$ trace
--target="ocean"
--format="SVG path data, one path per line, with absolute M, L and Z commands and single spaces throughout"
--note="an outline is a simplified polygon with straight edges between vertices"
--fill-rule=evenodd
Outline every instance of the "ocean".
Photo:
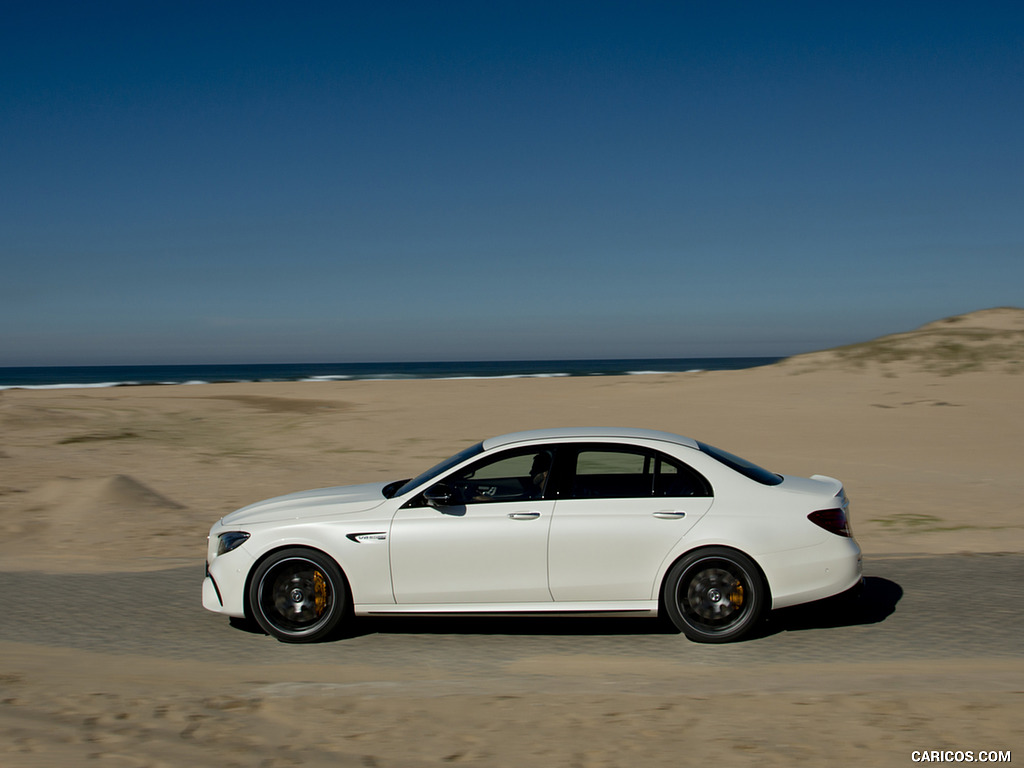
M 274 364 L 184 365 L 31 367 L 0 367 L 0 389 L 35 389 L 90 388 L 151 385 L 181 385 L 230 382 L 287 381 L 308 382 L 369 380 L 528 378 L 582 376 L 638 375 L 674 372 L 690 372 L 745 369 L 769 365 L 783 358 L 777 357 L 724 357 L 716 358 L 508 361 Z

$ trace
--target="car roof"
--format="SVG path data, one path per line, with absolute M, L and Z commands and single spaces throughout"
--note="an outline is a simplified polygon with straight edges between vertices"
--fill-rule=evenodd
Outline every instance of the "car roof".
M 666 442 L 699 450 L 699 445 L 694 439 L 663 431 L 635 428 L 585 427 L 570 427 L 521 431 L 493 437 L 483 441 L 484 451 L 516 443 L 554 440 L 558 441 L 577 440 L 648 440 Z

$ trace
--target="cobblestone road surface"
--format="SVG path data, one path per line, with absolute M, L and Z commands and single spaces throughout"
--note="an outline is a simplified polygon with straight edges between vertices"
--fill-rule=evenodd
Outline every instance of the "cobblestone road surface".
M 488 673 L 520 658 L 582 654 L 639 659 L 660 659 L 671 653 L 680 661 L 711 665 L 768 662 L 886 661 L 904 659 L 1021 657 L 1024 651 L 1024 554 L 877 559 L 866 561 L 867 587 L 862 606 L 853 612 L 820 603 L 776 612 L 758 637 L 728 646 L 695 645 L 654 619 L 398 619 L 358 621 L 353 635 L 337 641 L 311 646 L 284 645 L 200 608 L 202 565 L 148 573 L 76 575 L 0 572 L 0 638 L 48 646 L 230 663 L 322 663 L 426 665 L 450 675 Z

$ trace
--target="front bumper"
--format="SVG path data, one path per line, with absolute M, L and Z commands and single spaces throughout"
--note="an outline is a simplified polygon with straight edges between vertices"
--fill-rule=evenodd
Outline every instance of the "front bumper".
M 207 561 L 205 577 L 202 588 L 202 602 L 205 609 L 232 617 L 241 618 L 245 616 L 245 587 L 246 577 L 254 562 L 254 558 L 246 552 L 244 546 L 223 555 L 213 557 Z

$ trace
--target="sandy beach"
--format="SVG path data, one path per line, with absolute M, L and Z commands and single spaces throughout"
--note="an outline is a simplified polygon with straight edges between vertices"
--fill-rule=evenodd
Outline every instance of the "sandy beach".
M 218 517 L 249 502 L 301 489 L 409 477 L 474 441 L 501 433 L 538 427 L 592 425 L 651 427 L 693 436 L 789 475 L 827 474 L 842 479 L 851 498 L 853 527 L 868 564 L 875 560 L 1024 552 L 1021 461 L 1024 420 L 1021 368 L 1022 310 L 994 310 L 938 327 L 945 345 L 953 331 L 961 335 L 959 353 L 937 358 L 928 327 L 903 340 L 918 352 L 893 355 L 898 339 L 870 358 L 863 350 L 803 356 L 766 368 L 727 372 L 543 379 L 230 384 L 0 392 L 0 571 L 32 596 L 5 606 L 45 613 L 48 595 L 32 593 L 33 575 L 138 575 L 194 567 L 196 613 L 207 530 Z M 303 765 L 656 766 L 715 761 L 723 765 L 908 765 L 914 749 L 1011 750 L 1022 747 L 1019 724 L 1024 711 L 1024 654 L 974 654 L 960 649 L 917 661 L 849 658 L 839 638 L 832 663 L 757 652 L 758 661 L 745 663 L 741 644 L 717 652 L 668 633 L 655 637 L 662 653 L 580 653 L 562 635 L 549 652 L 503 661 L 497 673 L 422 666 L 416 659 L 414 631 L 398 659 L 373 651 L 374 634 L 358 638 L 357 664 L 348 663 L 344 640 L 311 649 L 284 646 L 212 615 L 199 619 L 211 634 L 167 657 L 73 647 L 56 629 L 48 644 L 25 642 L 14 632 L 0 637 L 0 760 L 5 767 L 69 765 L 94 757 L 99 765 Z M 207 643 L 237 645 L 241 657 L 209 658 Z M 975 606 L 949 607 L 949 621 L 968 620 Z M 801 633 L 822 644 L 840 628 Z M 435 645 L 448 637 L 434 627 L 421 643 Z M 1003 608 L 1019 624 L 1022 600 Z M 131 611 L 131 606 L 99 604 L 96 611 Z M 974 353 L 999 341 L 1001 352 Z

